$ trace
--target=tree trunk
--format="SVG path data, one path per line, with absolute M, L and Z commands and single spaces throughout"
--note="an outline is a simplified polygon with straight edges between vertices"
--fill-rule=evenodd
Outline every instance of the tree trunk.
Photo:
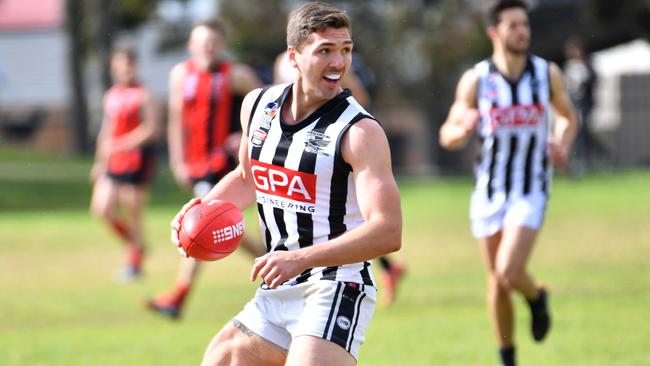
M 99 55 L 100 56 L 102 72 L 102 82 L 103 90 L 109 89 L 112 83 L 110 71 L 110 60 L 113 49 L 114 23 L 114 6 L 115 1 L 107 0 L 99 0 L 97 2 L 96 9 L 98 17 L 97 35 Z
M 78 154 L 83 154 L 88 153 L 90 148 L 88 132 L 88 111 L 84 81 L 83 70 L 83 49 L 81 24 L 83 11 L 81 7 L 83 6 L 83 0 L 66 0 L 66 29 L 69 41 L 69 49 L 68 58 L 71 90 L 69 107 L 74 135 L 74 152 Z

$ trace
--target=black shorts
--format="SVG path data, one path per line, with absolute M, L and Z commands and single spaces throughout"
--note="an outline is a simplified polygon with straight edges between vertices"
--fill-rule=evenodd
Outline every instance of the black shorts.
M 136 186 L 148 185 L 153 180 L 155 171 L 155 155 L 152 148 L 145 148 L 143 151 L 143 159 L 139 169 L 135 171 L 131 172 L 117 173 L 109 171 L 107 173 L 108 178 L 119 184 L 138 185 Z
M 225 168 L 217 172 L 209 172 L 205 175 L 200 177 L 191 177 L 192 183 L 194 186 L 198 183 L 205 182 L 209 183 L 213 186 L 219 182 L 222 178 L 237 167 L 237 163 L 234 157 L 229 155 L 227 164 Z

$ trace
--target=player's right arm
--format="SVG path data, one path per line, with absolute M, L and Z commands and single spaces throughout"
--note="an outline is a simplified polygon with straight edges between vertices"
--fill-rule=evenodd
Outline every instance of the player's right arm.
M 463 148 L 472 135 L 480 119 L 476 103 L 478 86 L 478 76 L 474 70 L 470 69 L 464 73 L 459 82 L 457 88 L 454 102 L 449 112 L 447 119 L 440 128 L 439 139 L 441 146 L 449 150 L 458 150 Z
M 184 141 L 182 121 L 183 93 L 183 79 L 185 75 L 185 67 L 184 63 L 179 63 L 174 67 L 170 73 L 169 83 L 168 116 L 168 129 L 167 131 L 170 167 L 175 179 L 180 186 L 189 187 L 191 183 L 183 155 Z
M 110 134 L 111 134 L 108 117 L 104 114 L 101 124 L 100 130 L 97 137 L 95 156 L 94 162 L 90 172 L 90 181 L 95 182 L 101 175 L 105 173 L 108 159 L 107 148 L 110 142 Z

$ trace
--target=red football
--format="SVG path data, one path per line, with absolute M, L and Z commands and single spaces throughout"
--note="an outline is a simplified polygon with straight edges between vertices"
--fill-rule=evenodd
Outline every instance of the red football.
M 182 247 L 189 256 L 198 260 L 213 261 L 225 257 L 233 252 L 238 246 L 244 232 L 244 223 L 242 214 L 236 206 L 229 202 L 218 200 L 210 200 L 196 205 L 189 209 L 183 217 L 179 234 L 179 240 Z

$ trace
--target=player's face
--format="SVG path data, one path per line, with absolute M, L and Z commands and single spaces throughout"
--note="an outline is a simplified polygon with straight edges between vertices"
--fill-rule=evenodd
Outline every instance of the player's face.
M 222 35 L 204 26 L 198 26 L 192 30 L 188 44 L 188 50 L 192 58 L 198 61 L 202 64 L 208 64 L 220 55 L 224 48 L 224 41 Z
M 111 74 L 115 83 L 124 85 L 132 83 L 135 79 L 135 66 L 131 59 L 126 55 L 121 53 L 117 53 L 112 57 L 111 62 Z
M 299 71 L 298 79 L 305 93 L 316 98 L 331 99 L 342 91 L 341 82 L 351 63 L 353 43 L 348 28 L 328 28 L 321 32 L 310 34 L 300 51 L 296 50 L 290 51 L 290 58 Z
M 530 27 L 527 14 L 522 8 L 511 8 L 502 11 L 500 15 L 500 21 L 496 27 L 496 35 L 506 51 L 515 54 L 523 54 L 528 53 L 530 41 Z

